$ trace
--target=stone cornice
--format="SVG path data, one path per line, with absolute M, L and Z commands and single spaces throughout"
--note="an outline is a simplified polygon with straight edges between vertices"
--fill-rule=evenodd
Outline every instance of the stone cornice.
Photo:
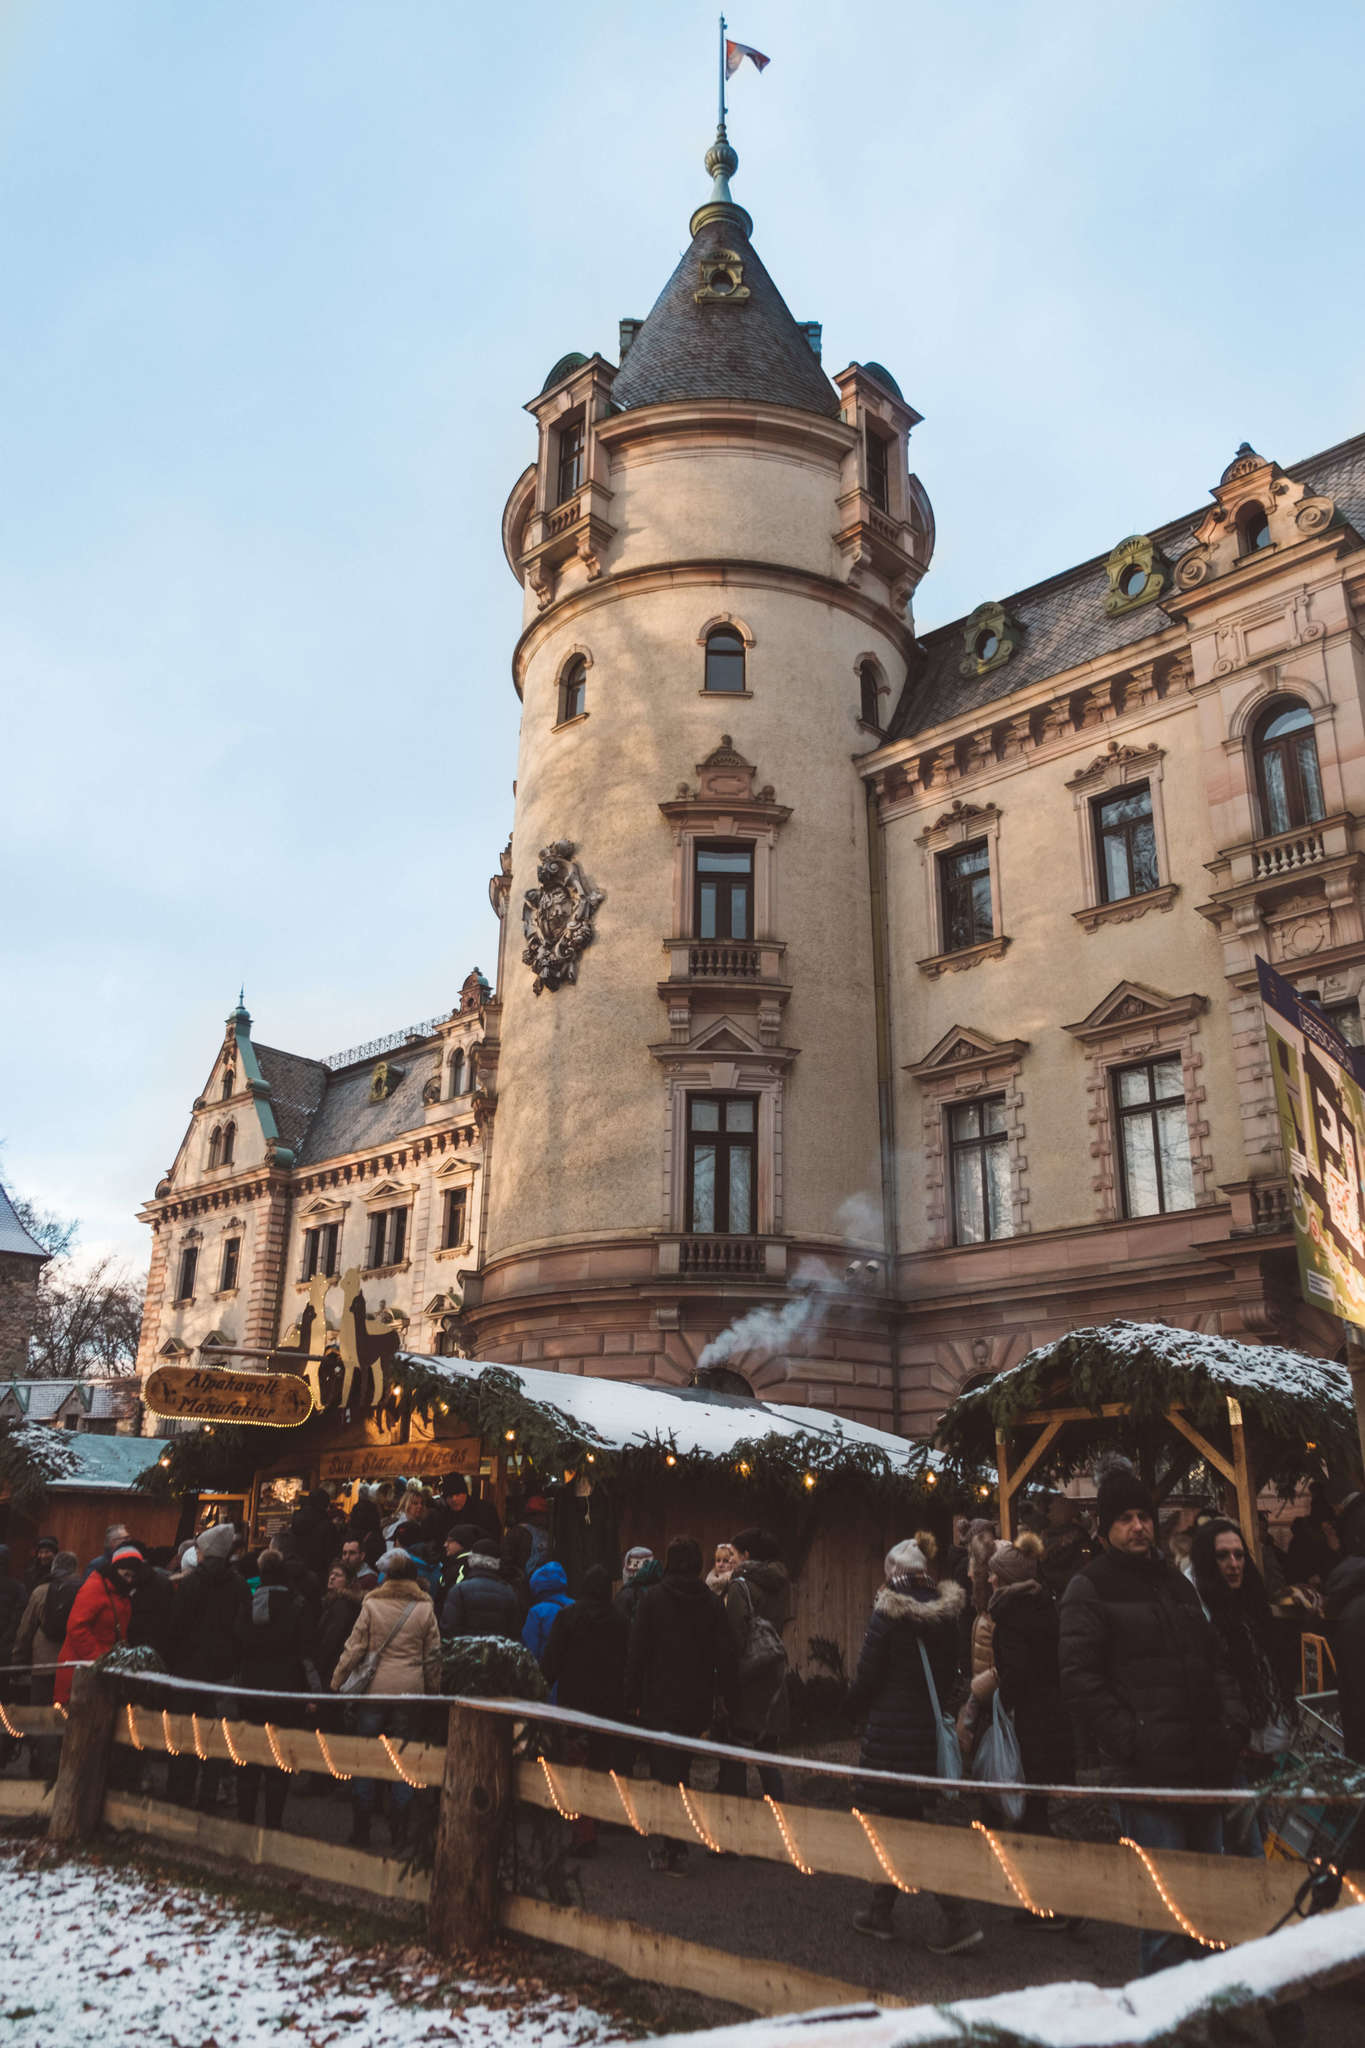
M 666 403 L 625 411 L 601 422 L 597 428 L 598 441 L 611 450 L 629 448 L 633 443 L 669 437 L 686 437 L 697 443 L 729 444 L 740 450 L 765 443 L 801 449 L 836 466 L 857 442 L 857 431 L 840 419 L 784 407 L 762 405 L 741 399 Z
M 712 589 L 757 588 L 804 596 L 821 605 L 832 605 L 870 624 L 895 643 L 908 661 L 913 642 L 906 622 L 887 607 L 837 579 L 774 563 L 704 558 L 610 573 L 557 601 L 525 628 L 513 652 L 512 673 L 519 698 L 522 694 L 525 672 L 532 657 L 549 637 L 599 605 L 656 591 L 706 586 Z

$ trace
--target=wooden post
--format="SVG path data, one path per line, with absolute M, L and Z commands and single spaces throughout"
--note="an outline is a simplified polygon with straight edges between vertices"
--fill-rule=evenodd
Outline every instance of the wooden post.
M 480 1712 L 456 1703 L 450 1708 L 445 1763 L 428 1909 L 428 1945 L 438 1954 L 483 1948 L 496 1936 L 498 1925 L 498 1866 L 504 1830 L 511 1813 L 513 1723 L 505 1716 Z
M 1251 1469 L 1240 1402 L 1230 1395 L 1227 1401 L 1239 1515 L 1244 1541 L 1258 1570 L 1262 1564 L 1261 1532 L 1257 1510 L 1257 1491 Z
M 97 1831 L 102 1815 L 116 1709 L 111 1687 L 91 1667 L 74 1671 L 68 1714 L 63 1736 L 48 1839 L 77 1842 L 89 1840 Z
M 997 1428 L 996 1437 L 996 1458 L 998 1474 L 998 1515 L 1000 1536 L 1005 1541 L 1012 1541 L 1012 1503 L 1007 1434 Z

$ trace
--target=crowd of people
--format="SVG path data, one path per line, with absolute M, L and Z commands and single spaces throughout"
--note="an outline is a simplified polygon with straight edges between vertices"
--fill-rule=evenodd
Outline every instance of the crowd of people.
M 362 1490 L 349 1509 L 318 1488 L 259 1549 L 233 1523 L 212 1524 L 173 1553 L 147 1552 L 118 1524 L 89 1565 L 43 1538 L 24 1582 L 12 1579 L 0 1547 L 0 1663 L 30 1666 L 32 1701 L 67 1700 L 73 1662 L 96 1658 L 118 1643 L 147 1644 L 218 1713 L 253 1713 L 231 1690 L 350 1695 L 329 1726 L 402 1735 L 416 1725 L 388 1701 L 440 1691 L 443 1641 L 483 1635 L 517 1639 L 538 1662 L 557 1705 L 640 1731 L 637 1739 L 599 1728 L 560 1736 L 561 1752 L 601 1770 L 645 1766 L 660 1783 L 690 1785 L 694 1754 L 657 1738 L 706 1736 L 735 1750 L 779 1751 L 788 1732 L 791 1581 L 774 1536 L 756 1526 L 717 1546 L 709 1569 L 694 1538 L 675 1537 L 661 1560 L 642 1545 L 625 1554 L 619 1591 L 603 1567 L 584 1570 L 575 1590 L 552 1549 L 545 1499 L 531 1494 L 503 1522 L 476 1482 L 455 1473 L 434 1489 Z M 1259 1570 L 1241 1528 L 1211 1507 L 1164 1517 L 1134 1468 L 1116 1460 L 1101 1476 L 1093 1507 L 1053 1494 L 1010 1542 L 986 1519 L 959 1518 L 943 1552 L 925 1531 L 888 1552 L 846 1704 L 861 1732 L 861 1769 L 930 1779 L 967 1772 L 1006 1719 L 1022 1784 L 1119 1786 L 1119 1827 L 1144 1849 L 1261 1855 L 1262 1833 L 1248 1803 L 1144 1801 L 1142 1791 L 1247 1788 L 1261 1783 L 1293 1740 L 1300 1631 L 1326 1629 L 1335 1652 L 1347 1754 L 1365 1763 L 1365 1494 L 1314 1499 L 1283 1550 L 1266 1536 Z M 238 1817 L 280 1825 L 288 1783 L 284 1771 L 253 1765 L 234 1771 Z M 168 1762 L 169 1796 L 210 1810 L 220 1799 L 225 1765 L 183 1751 Z M 983 1939 L 970 1906 L 944 1894 L 930 1949 L 956 1955 Z M 871 1811 L 921 1817 L 927 1789 L 869 1777 L 859 1795 Z M 853 1925 L 870 1938 L 892 1939 L 896 1886 L 877 1884 Z M 378 1804 L 374 1780 L 352 1781 L 352 1841 L 368 1844 Z M 1143 1934 L 1143 1969 L 1159 1968 L 1189 1952 L 1182 1935 Z M 649 1868 L 673 1876 L 687 1872 L 687 1846 L 652 1835 Z M 412 1789 L 388 1786 L 388 1832 L 401 1845 L 411 1820 Z M 1011 1824 L 1046 1833 L 1056 1804 L 1032 1792 Z M 751 1766 L 740 1754 L 721 1760 L 717 1790 L 744 1797 Z M 780 1766 L 756 1766 L 760 1792 L 784 1797 Z M 572 1848 L 594 1853 L 595 1824 L 578 1820 Z M 1079 1923 L 1020 1915 L 1034 1926 L 1066 1929 Z

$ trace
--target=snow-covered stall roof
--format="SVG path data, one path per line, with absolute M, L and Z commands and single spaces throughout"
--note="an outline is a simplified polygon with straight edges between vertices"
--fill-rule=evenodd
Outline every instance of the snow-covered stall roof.
M 1136 1423 L 1155 1422 L 1174 1406 L 1183 1409 L 1204 1430 L 1226 1424 L 1228 1398 L 1236 1399 L 1258 1440 L 1261 1476 L 1266 1479 L 1328 1465 L 1342 1471 L 1359 1463 L 1359 1443 L 1351 1375 L 1336 1362 L 1280 1347 L 1252 1345 L 1210 1334 L 1120 1319 L 1109 1324 L 1079 1329 L 1028 1353 L 1019 1363 L 951 1404 L 940 1424 L 939 1441 L 957 1460 L 989 1457 L 996 1432 L 1031 1411 L 1057 1404 L 1059 1395 L 1098 1414 L 1105 1404 L 1122 1403 Z
M 25 1510 L 49 1492 L 125 1492 L 131 1490 L 140 1474 L 157 1463 L 167 1444 L 159 1439 L 129 1436 L 108 1436 L 61 1429 L 45 1423 L 28 1422 L 0 1427 L 0 1487 L 8 1487 L 17 1505 Z
M 528 1429 L 541 1438 L 544 1450 L 556 1459 L 591 1454 L 607 1461 L 650 1461 L 667 1457 L 734 1468 L 746 1461 L 785 1467 L 799 1479 L 808 1471 L 820 1476 L 857 1474 L 868 1479 L 935 1486 L 945 1463 L 933 1448 L 817 1408 L 769 1403 L 703 1390 L 673 1388 L 462 1359 L 399 1353 L 394 1367 L 420 1404 L 438 1412 L 444 1401 L 487 1438 L 514 1426 L 525 1440 Z

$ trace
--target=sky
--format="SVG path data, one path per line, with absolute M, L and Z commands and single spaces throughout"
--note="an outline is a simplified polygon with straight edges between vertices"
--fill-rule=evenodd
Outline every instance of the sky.
M 715 15 L 687 0 L 470 6 L 427 0 L 0 0 L 0 762 L 0 1136 L 9 1187 L 81 1222 L 84 1253 L 147 1257 L 136 1211 L 172 1159 L 242 983 L 260 1040 L 318 1057 L 449 1009 L 469 968 L 496 963 L 486 883 L 510 828 L 518 707 L 509 672 L 522 595 L 501 557 L 501 509 L 535 444 L 524 406 L 565 351 L 616 353 L 618 318 L 646 314 L 684 247 L 715 119 Z M 1365 429 L 1365 268 L 1359 261 L 1365 11 L 1353 0 L 1296 8 L 1247 0 L 1102 8 L 1072 0 L 866 1 L 854 12 L 805 0 L 735 0 L 730 32 L 773 60 L 733 81 L 729 125 L 756 245 L 797 318 L 824 320 L 825 367 L 879 360 L 924 417 L 910 451 L 937 513 L 938 555 L 915 603 L 920 629 L 954 618 L 1203 503 L 1240 440 L 1287 464 Z

